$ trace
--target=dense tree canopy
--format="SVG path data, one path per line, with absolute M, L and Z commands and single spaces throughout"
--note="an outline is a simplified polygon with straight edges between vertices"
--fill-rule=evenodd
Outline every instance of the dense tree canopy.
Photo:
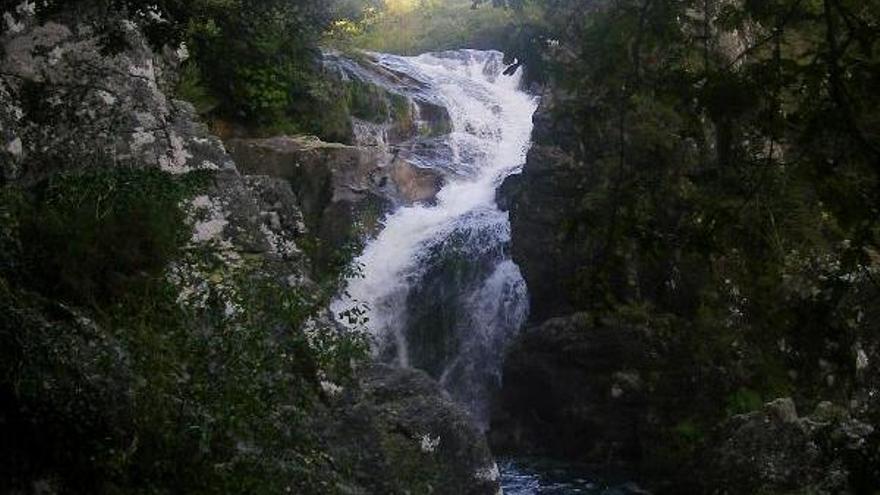
M 556 121 L 572 122 L 572 139 L 561 143 L 584 167 L 585 192 L 564 231 L 582 245 L 582 269 L 566 283 L 579 307 L 601 314 L 636 309 L 655 322 L 663 315 L 676 318 L 678 328 L 693 339 L 693 353 L 716 363 L 732 363 L 747 353 L 758 371 L 748 386 L 765 398 L 796 393 L 809 395 L 816 359 L 838 359 L 849 368 L 848 351 L 829 358 L 828 348 L 849 349 L 880 324 L 876 309 L 880 254 L 880 135 L 877 131 L 880 112 L 880 3 L 840 0 L 789 0 L 726 2 L 711 0 L 548 1 L 527 3 L 542 7 L 544 24 L 514 44 L 516 59 L 540 62 L 540 78 L 549 82 Z M 773 350 L 780 341 L 796 343 L 796 359 Z M 752 343 L 751 352 L 730 342 Z M 797 377 L 784 374 L 786 369 L 798 369 Z M 832 392 L 846 397 L 845 385 Z

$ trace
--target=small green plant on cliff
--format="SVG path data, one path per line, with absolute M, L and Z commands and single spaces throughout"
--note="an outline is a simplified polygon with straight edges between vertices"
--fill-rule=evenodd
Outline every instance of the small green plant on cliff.
M 71 303 L 98 307 L 111 303 L 144 280 L 159 275 L 170 260 L 179 255 L 180 246 L 188 237 L 184 216 L 177 204 L 204 178 L 195 174 L 179 180 L 157 170 L 120 169 L 115 171 L 100 168 L 96 171 L 64 173 L 52 177 L 32 191 L 28 207 L 21 211 L 18 221 L 28 283 L 49 291 L 46 295 L 58 297 Z
M 729 396 L 727 400 L 727 414 L 732 415 L 748 413 L 758 410 L 763 406 L 764 401 L 760 394 L 753 390 L 743 387 L 741 387 Z
M 321 81 L 319 43 L 332 18 L 333 3 L 322 0 L 155 0 L 48 0 L 35 3 L 36 14 L 41 21 L 66 20 L 73 12 L 98 33 L 104 53 L 115 54 L 127 49 L 131 38 L 125 27 L 135 23 L 156 51 L 169 47 L 190 54 L 178 86 L 179 95 L 193 102 L 200 111 L 257 130 L 267 127 L 283 128 L 288 131 L 312 130 L 312 120 L 321 116 L 322 104 L 313 87 Z M 1 23 L 0 32 L 7 27 Z

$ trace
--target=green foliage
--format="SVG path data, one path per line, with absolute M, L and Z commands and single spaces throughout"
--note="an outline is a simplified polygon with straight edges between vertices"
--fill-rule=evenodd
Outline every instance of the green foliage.
M 442 1 L 423 0 L 408 2 L 387 2 L 386 9 L 370 9 L 358 19 L 339 22 L 331 33 L 331 42 L 337 45 L 352 46 L 374 51 L 412 55 L 426 52 L 462 48 L 501 48 L 506 45 L 510 34 L 523 20 L 504 10 L 487 8 L 472 9 L 471 0 L 454 0 Z
M 178 255 L 179 246 L 188 235 L 178 204 L 192 188 L 195 176 L 179 181 L 160 171 L 128 169 L 117 170 L 99 169 L 95 171 L 65 173 L 54 176 L 36 190 L 30 204 L 18 213 L 18 227 L 27 282 L 46 289 L 50 295 L 75 303 L 94 306 L 117 299 L 143 280 L 161 273 L 169 261 Z
M 727 405 L 726 410 L 728 415 L 744 414 L 758 410 L 763 406 L 764 401 L 761 395 L 757 391 L 742 387 L 738 389 L 727 398 Z
M 510 54 L 521 60 L 540 60 L 541 78 L 550 82 L 550 121 L 560 126 L 536 137 L 537 145 L 558 146 L 580 167 L 580 193 L 565 205 L 570 208 L 560 236 L 579 254 L 579 267 L 565 284 L 575 307 L 599 318 L 640 310 L 644 322 L 670 321 L 674 342 L 682 342 L 687 355 L 672 358 L 670 374 L 685 366 L 692 376 L 724 378 L 700 386 L 700 403 L 687 405 L 697 424 L 758 408 L 764 400 L 790 395 L 809 404 L 825 399 L 847 403 L 860 384 L 852 368 L 854 343 L 877 342 L 879 318 L 867 316 L 865 301 L 876 300 L 878 275 L 870 254 L 879 252 L 880 136 L 876 133 L 880 98 L 867 82 L 877 83 L 880 32 L 873 28 L 880 18 L 878 6 L 852 1 L 815 1 L 725 2 L 629 0 L 591 3 L 563 0 L 530 3 L 541 7 L 542 24 Z M 820 361 L 836 370 L 833 388 L 816 364 Z M 678 405 L 664 405 L 677 412 L 668 419 L 674 425 L 685 416 Z
M 153 170 L 101 169 L 57 175 L 30 192 L 6 186 L 0 195 L 0 246 L 4 260 L 0 277 L 0 415 L 9 434 L 0 443 L 0 491 L 19 489 L 40 478 L 66 493 L 333 493 L 337 482 L 333 462 L 323 453 L 308 423 L 320 407 L 320 379 L 344 383 L 351 378 L 352 361 L 366 356 L 367 340 L 356 333 L 319 329 L 305 333 L 304 324 L 326 301 L 326 296 L 289 288 L 275 280 L 258 259 L 232 271 L 212 249 L 187 247 L 190 230 L 180 204 L 207 185 L 206 177 L 195 173 L 180 177 Z M 182 294 L 190 276 L 205 287 L 197 305 L 187 301 Z
M 681 422 L 674 427 L 674 431 L 684 443 L 691 444 L 697 444 L 704 438 L 705 434 L 695 422 L 691 420 L 686 420 Z
M 192 16 L 187 33 L 195 64 L 205 85 L 220 102 L 219 113 L 251 124 L 268 125 L 291 119 L 299 105 L 310 100 L 311 85 L 317 77 L 318 57 L 317 41 L 329 22 L 328 6 L 321 1 L 294 2 L 287 0 L 237 0 L 239 1 L 206 4 Z
M 220 104 L 219 99 L 211 93 L 205 85 L 197 65 L 189 63 L 182 68 L 175 92 L 178 97 L 193 104 L 198 113 L 204 115 L 209 114 L 216 110 Z
M 348 93 L 348 105 L 351 111 L 351 115 L 360 119 L 376 123 L 384 123 L 389 118 L 389 110 L 386 95 L 383 89 L 376 86 L 365 83 L 355 81 L 347 85 Z

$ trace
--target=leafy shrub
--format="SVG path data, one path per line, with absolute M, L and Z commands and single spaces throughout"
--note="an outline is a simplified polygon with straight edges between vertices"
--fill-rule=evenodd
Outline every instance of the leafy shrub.
M 331 493 L 335 491 L 336 472 L 308 425 L 320 406 L 320 379 L 343 381 L 350 378 L 352 361 L 366 356 L 366 340 L 356 334 L 317 330 L 305 333 L 304 324 L 326 300 L 279 284 L 256 261 L 233 273 L 219 263 L 210 248 L 185 249 L 190 230 L 180 204 L 206 184 L 204 175 L 178 177 L 155 170 L 101 169 L 57 175 L 33 191 L 19 191 L 8 185 L 0 196 L 0 248 L 11 260 L 3 263 L 0 281 L 0 417 L 11 433 L 0 439 L 0 491 L 20 489 L 40 479 L 64 493 Z M 207 280 L 204 305 L 181 304 L 181 289 L 170 282 L 169 266 L 202 267 L 229 283 L 226 288 Z
M 65 173 L 54 176 L 34 191 L 31 206 L 22 211 L 19 221 L 22 251 L 30 283 L 47 290 L 49 295 L 76 303 L 97 306 L 117 299 L 140 281 L 160 274 L 170 260 L 178 256 L 180 245 L 188 236 L 183 213 L 177 205 L 193 186 L 193 179 L 178 180 L 167 174 L 156 170 L 122 169 L 118 170 L 100 169 L 95 171 Z
M 741 387 L 728 397 L 726 410 L 729 415 L 734 415 L 747 413 L 758 410 L 763 406 L 764 402 L 761 396 L 758 392 L 747 388 Z
M 183 66 L 177 84 L 175 92 L 178 97 L 193 104 L 197 112 L 203 115 L 212 113 L 220 104 L 219 99 L 206 87 L 197 64 L 189 63 Z

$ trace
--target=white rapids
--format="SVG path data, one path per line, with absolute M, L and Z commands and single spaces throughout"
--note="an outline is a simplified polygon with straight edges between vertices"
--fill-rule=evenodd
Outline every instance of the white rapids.
M 509 256 L 510 228 L 508 215 L 497 207 L 495 195 L 503 179 L 521 170 L 529 145 L 537 99 L 520 90 L 520 73 L 505 77 L 501 52 L 461 50 L 410 57 L 376 55 L 382 66 L 424 82 L 432 98 L 446 106 L 452 120 L 452 132 L 443 138 L 443 156 L 413 156 L 416 165 L 442 170 L 447 181 L 433 203 L 402 207 L 386 216 L 380 233 L 370 241 L 355 262 L 361 267 L 361 275 L 350 279 L 345 293 L 332 304 L 337 313 L 356 304 L 366 308 L 366 327 L 376 340 L 376 356 L 401 366 L 421 368 L 435 376 L 457 400 L 469 407 L 474 418 L 486 428 L 489 391 L 499 383 L 503 348 L 524 322 L 528 311 L 527 292 L 522 275 Z

